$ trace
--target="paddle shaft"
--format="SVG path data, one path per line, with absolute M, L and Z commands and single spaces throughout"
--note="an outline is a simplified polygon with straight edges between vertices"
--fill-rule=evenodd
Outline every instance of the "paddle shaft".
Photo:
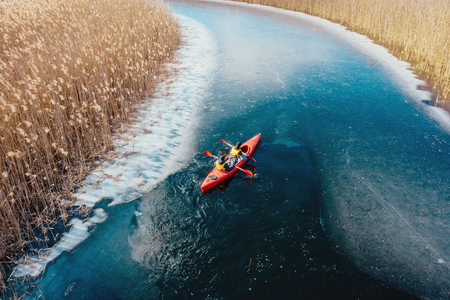
M 228 145 L 228 146 L 232 148 L 235 147 L 225 141 L 221 139 L 220 140 L 220 141 Z M 256 162 L 256 161 L 253 157 L 249 156 L 242 152 L 244 156 L 245 156 L 251 159 Z

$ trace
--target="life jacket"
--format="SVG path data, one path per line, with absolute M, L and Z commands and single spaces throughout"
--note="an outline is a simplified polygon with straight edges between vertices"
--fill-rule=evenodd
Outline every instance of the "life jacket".
M 236 150 L 235 147 L 232 147 L 231 152 L 230 150 L 230 154 L 236 156 L 240 156 L 242 154 L 242 150 L 240 149 Z
M 215 165 L 217 169 L 224 171 L 226 171 L 225 166 L 226 162 L 222 163 L 224 164 L 219 164 L 217 160 L 215 164 Z

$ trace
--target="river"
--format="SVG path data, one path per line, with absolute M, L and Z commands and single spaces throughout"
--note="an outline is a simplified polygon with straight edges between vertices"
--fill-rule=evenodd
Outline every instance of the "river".
M 139 198 L 129 202 L 103 208 L 108 217 L 96 227 L 87 240 L 55 259 L 38 279 L 38 287 L 29 298 L 41 296 L 45 299 L 410 299 L 422 298 L 439 299 L 450 297 L 449 259 L 450 145 L 447 113 L 421 103 L 430 95 L 415 88 L 420 83 L 402 62 L 398 62 L 382 49 L 340 27 L 300 14 L 239 3 L 216 1 L 170 1 L 174 11 L 194 35 L 199 25 L 207 31 L 211 57 L 205 62 L 210 67 L 205 75 L 202 97 L 196 97 L 189 124 L 189 140 L 182 166 Z M 214 161 L 201 153 L 205 149 L 215 154 L 227 147 L 220 139 L 233 143 L 245 141 L 258 133 L 262 134 L 261 144 L 249 166 L 256 174 L 252 181 L 242 173 L 225 187 L 202 196 L 199 185 Z

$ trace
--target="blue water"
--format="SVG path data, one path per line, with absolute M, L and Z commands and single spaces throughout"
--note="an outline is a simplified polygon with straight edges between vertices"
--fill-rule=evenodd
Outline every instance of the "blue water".
M 384 299 L 445 298 L 449 296 L 448 237 L 450 137 L 425 111 L 424 107 L 412 100 L 394 80 L 389 69 L 319 26 L 284 14 L 219 2 L 187 2 L 170 2 L 175 13 L 187 16 L 201 22 L 212 32 L 217 48 L 217 64 L 198 115 L 196 154 L 188 167 L 172 175 L 153 190 L 136 201 L 107 209 L 109 219 L 98 226 L 92 236 L 72 253 L 66 253 L 51 266 L 40 280 L 40 293 L 49 299 L 84 299 Z M 231 181 L 226 189 L 218 189 L 203 197 L 198 186 L 214 162 L 200 153 L 205 149 L 214 153 L 225 147 L 220 138 L 233 143 L 244 140 L 262 132 L 262 143 L 255 155 L 256 178 L 250 183 L 243 174 Z

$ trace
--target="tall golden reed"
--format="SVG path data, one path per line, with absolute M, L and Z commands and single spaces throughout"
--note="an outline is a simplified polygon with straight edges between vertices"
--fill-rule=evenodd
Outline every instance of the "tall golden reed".
M 179 29 L 170 9 L 163 3 L 146 0 L 16 0 L 12 1 L 0 1 L 0 259 L 4 259 L 34 239 L 33 231 L 39 228 L 44 231 L 53 225 L 51 220 L 67 218 L 61 199 L 65 195 L 69 195 L 74 183 L 82 179 L 90 165 L 97 157 L 111 148 L 111 131 L 127 119 L 138 101 L 153 92 L 160 67 L 167 59 L 178 43 Z
M 333 22 L 342 24 L 352 30 L 372 38 L 375 43 L 382 45 L 389 49 L 393 55 L 412 64 L 414 71 L 427 77 L 442 96 L 441 101 L 450 100 L 450 0 L 445 0 L 243 0 L 243 2 L 259 4 L 302 12 L 329 20 Z

